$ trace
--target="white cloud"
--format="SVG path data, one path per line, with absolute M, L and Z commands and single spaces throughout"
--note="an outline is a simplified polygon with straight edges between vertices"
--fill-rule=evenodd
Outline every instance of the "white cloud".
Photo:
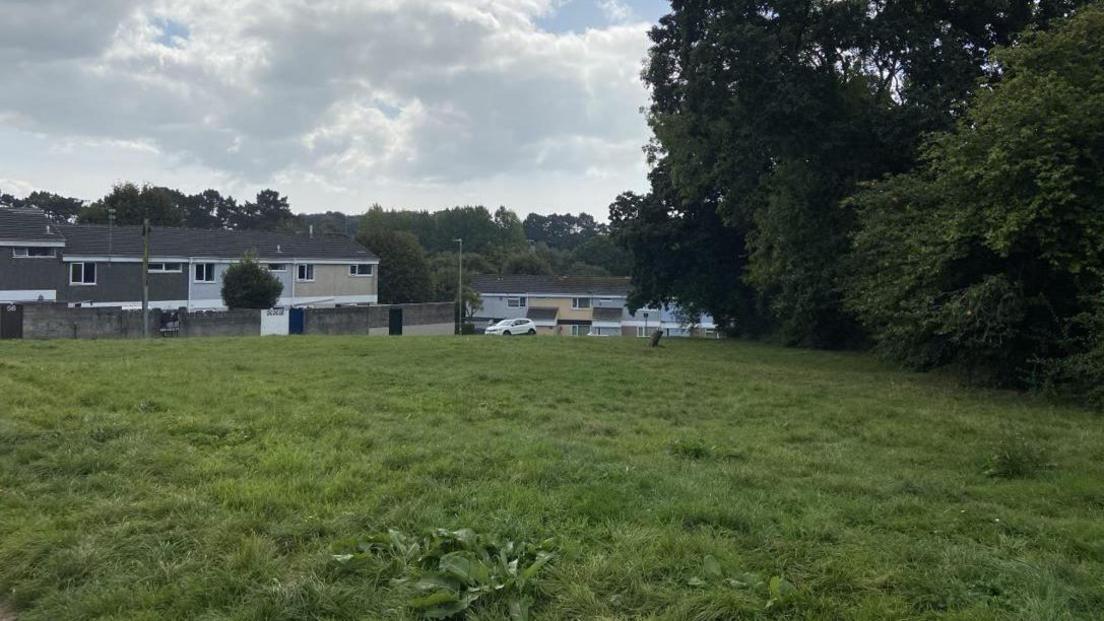
M 180 186 L 173 173 L 185 167 L 191 180 L 202 170 L 235 187 L 252 187 L 281 181 L 295 187 L 300 210 L 330 208 L 331 203 L 354 211 L 372 193 L 390 196 L 401 206 L 434 208 L 462 202 L 507 203 L 517 210 L 584 209 L 600 215 L 618 191 L 643 185 L 642 146 L 648 133 L 638 109 L 647 99 L 638 75 L 647 44 L 643 25 L 621 25 L 566 34 L 543 33 L 534 22 L 555 8 L 555 0 L 149 0 L 107 0 L 90 10 L 82 0 L 4 0 L 7 23 L 0 28 L 0 129 L 48 137 L 50 148 L 143 150 L 152 168 L 165 170 L 155 182 Z M 615 24 L 631 19 L 631 11 L 618 0 L 602 0 L 601 7 Z M 544 206 L 527 201 L 526 188 L 543 196 L 568 196 L 572 204 Z M 35 169 L 21 172 L 45 185 L 70 171 Z M 127 170 L 104 171 L 101 194 L 112 181 L 131 176 Z M 16 156 L 0 154 L 0 166 L 19 166 Z M 29 36 L 30 29 L 53 33 L 43 37 Z M 575 184 L 571 192 L 548 185 Z
M 611 23 L 625 23 L 632 19 L 635 15 L 631 8 L 621 0 L 598 0 L 598 5 Z

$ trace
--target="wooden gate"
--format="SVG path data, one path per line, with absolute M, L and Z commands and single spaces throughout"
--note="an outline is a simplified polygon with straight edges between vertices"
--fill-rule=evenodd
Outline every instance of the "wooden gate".
M 23 334 L 23 306 L 12 304 L 0 304 L 0 339 L 21 339 Z

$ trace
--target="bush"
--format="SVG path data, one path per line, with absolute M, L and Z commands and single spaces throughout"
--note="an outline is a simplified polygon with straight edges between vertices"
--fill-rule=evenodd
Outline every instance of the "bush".
M 1099 163 L 1104 156 L 1104 126 L 1097 113 L 1104 105 L 1104 7 L 1082 9 L 1052 30 L 1027 33 L 1016 45 L 992 52 L 1002 72 L 998 84 L 979 91 L 955 131 L 932 136 L 915 171 L 871 184 L 850 200 L 861 222 L 856 234 L 846 300 L 882 351 L 918 369 L 947 366 L 966 368 L 974 379 L 989 379 L 1005 385 L 1029 386 L 1041 360 L 1058 370 L 1063 382 L 1085 384 L 1100 376 L 1101 354 L 1070 339 L 1093 299 L 1104 291 L 1104 220 L 1100 216 L 1104 185 Z
M 1094 310 L 1080 315 L 1069 322 L 1066 349 L 1071 353 L 1065 357 L 1041 361 L 1041 385 L 1046 391 L 1068 395 L 1097 410 L 1104 410 L 1104 301 L 1098 295 Z
M 224 304 L 231 309 L 270 309 L 277 303 L 283 290 L 283 284 L 274 276 L 258 264 L 252 255 L 245 255 L 241 261 L 227 269 L 224 275 L 221 293 Z

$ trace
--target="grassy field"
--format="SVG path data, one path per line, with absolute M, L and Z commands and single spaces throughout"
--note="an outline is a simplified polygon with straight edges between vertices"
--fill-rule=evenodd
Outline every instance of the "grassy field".
M 961 389 L 948 379 L 897 372 L 865 356 L 818 353 L 723 341 L 667 341 L 656 351 L 633 339 L 353 338 L 290 338 L 150 342 L 6 342 L 0 345 L 0 601 L 22 621 L 76 619 L 403 619 L 419 617 L 417 577 L 440 558 L 418 559 L 413 543 L 435 529 L 471 529 L 488 541 L 528 543 L 528 565 L 537 546 L 554 555 L 530 580 L 487 592 L 464 613 L 473 619 L 496 619 L 530 610 L 533 619 L 1090 619 L 1104 615 L 1104 433 L 1101 417 L 1012 394 Z M 430 545 L 457 546 L 467 531 Z M 372 539 L 391 528 L 403 535 Z

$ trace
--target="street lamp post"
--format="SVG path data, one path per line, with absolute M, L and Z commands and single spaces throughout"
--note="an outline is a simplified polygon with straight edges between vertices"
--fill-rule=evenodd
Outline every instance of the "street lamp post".
M 457 326 L 457 333 L 463 335 L 463 322 L 462 279 L 462 275 L 463 267 L 462 263 L 463 257 L 463 242 L 462 238 L 457 238 L 453 240 L 459 244 L 458 275 L 458 285 L 457 296 L 459 320 Z

